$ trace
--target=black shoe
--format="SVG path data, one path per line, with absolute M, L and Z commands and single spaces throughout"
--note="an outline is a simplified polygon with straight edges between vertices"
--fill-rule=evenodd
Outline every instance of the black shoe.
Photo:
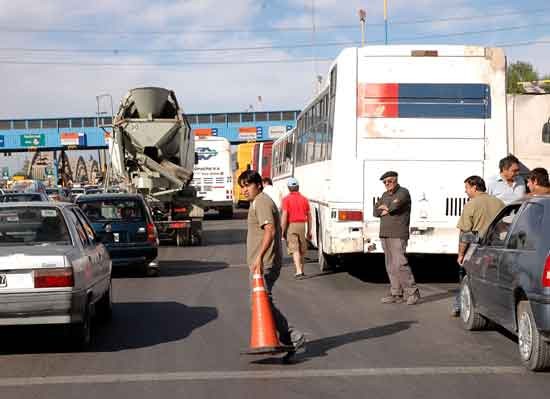
M 460 316 L 460 309 L 453 309 L 451 312 L 451 317 L 456 318 Z
M 294 276 L 295 279 L 301 279 L 305 277 L 305 275 L 302 271 L 302 273 L 296 273 Z

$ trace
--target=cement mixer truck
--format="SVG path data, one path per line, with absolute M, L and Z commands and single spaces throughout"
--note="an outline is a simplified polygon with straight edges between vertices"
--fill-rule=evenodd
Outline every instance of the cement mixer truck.
M 113 136 L 109 144 L 111 159 L 109 181 L 117 181 L 130 192 L 138 192 L 144 195 L 151 208 L 160 240 L 172 240 L 178 245 L 197 245 L 201 243 L 203 210 L 194 188 L 189 184 L 193 176 L 193 168 L 196 161 L 194 146 L 194 138 L 189 124 L 178 103 L 174 92 L 163 88 L 147 87 L 131 89 L 123 98 L 113 122 Z

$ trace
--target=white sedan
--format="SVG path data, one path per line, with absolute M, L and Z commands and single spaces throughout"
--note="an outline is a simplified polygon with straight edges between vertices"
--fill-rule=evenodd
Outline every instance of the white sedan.
M 95 314 L 104 318 L 110 318 L 112 307 L 111 261 L 105 248 L 97 239 L 86 217 L 78 207 L 72 204 L 55 202 L 0 203 L 0 326 L 15 325 L 66 324 L 75 344 L 85 348 L 90 342 L 90 334 L 92 319 Z

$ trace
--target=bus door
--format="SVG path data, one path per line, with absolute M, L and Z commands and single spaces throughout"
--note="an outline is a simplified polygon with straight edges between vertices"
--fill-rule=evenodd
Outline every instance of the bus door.
M 261 173 L 262 177 L 271 177 L 272 159 L 272 149 L 273 143 L 271 142 L 265 142 L 267 143 L 263 143 L 262 152 Z

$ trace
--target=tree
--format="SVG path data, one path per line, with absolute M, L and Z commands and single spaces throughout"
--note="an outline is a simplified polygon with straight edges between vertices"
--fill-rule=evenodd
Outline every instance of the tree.
M 550 93 L 550 74 L 546 74 L 540 79 L 544 81 L 541 86 L 547 93 Z
M 523 93 L 521 86 L 518 86 L 518 82 L 533 81 L 538 81 L 538 74 L 530 63 L 519 61 L 510 64 L 507 69 L 507 76 L 506 87 L 507 93 L 517 94 L 518 93 Z

